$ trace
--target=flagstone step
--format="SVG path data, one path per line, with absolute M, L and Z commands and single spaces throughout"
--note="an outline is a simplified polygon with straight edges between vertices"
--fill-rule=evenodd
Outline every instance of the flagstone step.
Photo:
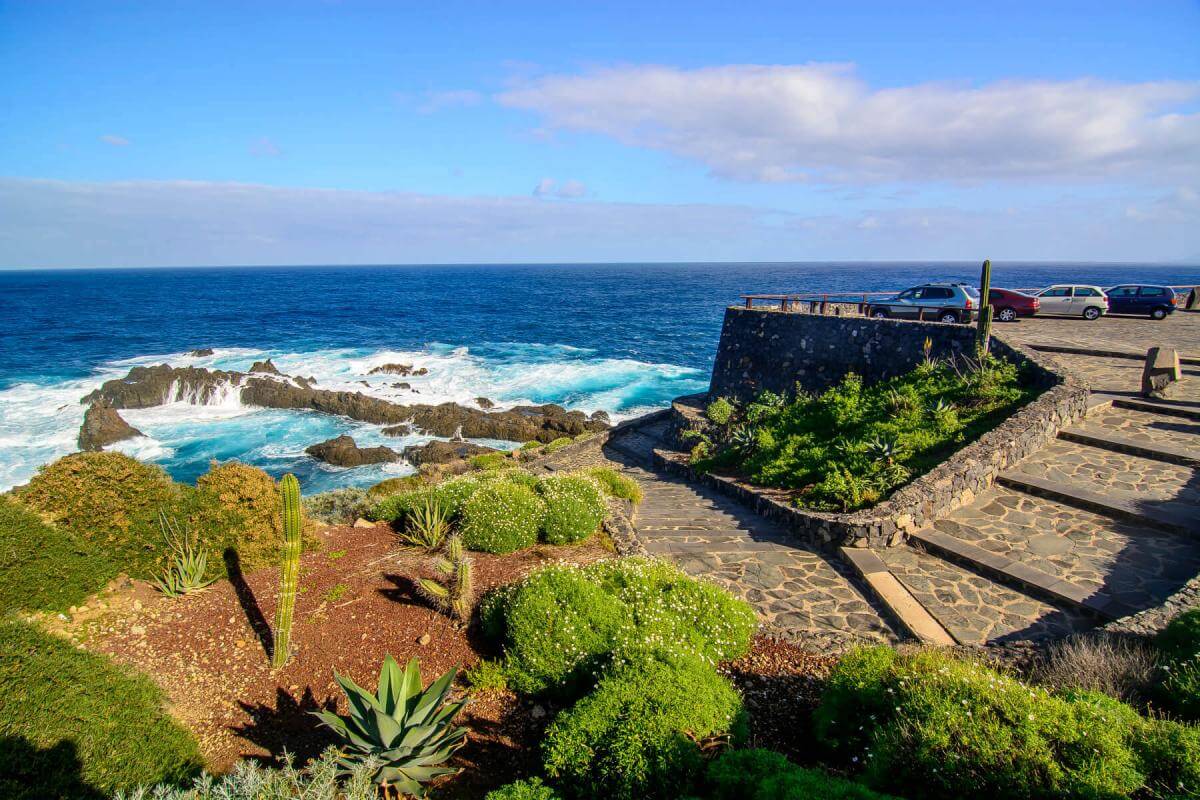
M 1191 419 L 1200 420 L 1200 407 L 1193 403 L 1186 403 L 1172 404 L 1168 401 L 1152 401 L 1147 399 L 1123 397 L 1118 396 L 1113 398 L 1112 405 L 1116 407 L 1169 416 L 1174 416 Z
M 924 643 L 945 646 L 953 645 L 957 642 L 951 635 L 891 573 L 881 559 L 870 549 L 841 547 L 840 551 L 843 557 L 889 610 L 903 628 L 911 635 Z
M 1192 513 L 1174 507 L 1163 507 L 1148 503 L 1134 495 L 1112 490 L 1099 491 L 1082 486 L 1010 470 L 1000 473 L 997 478 L 998 484 L 1034 495 L 1051 498 L 1067 504 L 1094 511 L 1109 516 L 1128 519 L 1165 530 L 1192 536 L 1200 536 L 1200 528 L 1195 521 L 1195 508 Z

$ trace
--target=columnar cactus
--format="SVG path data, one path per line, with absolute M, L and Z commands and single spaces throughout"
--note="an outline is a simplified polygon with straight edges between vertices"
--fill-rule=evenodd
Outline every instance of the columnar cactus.
M 981 359 L 987 355 L 989 350 L 993 310 L 988 301 L 988 296 L 990 289 L 991 265 L 989 260 L 985 260 L 982 267 L 980 283 L 980 312 L 978 322 L 976 347 Z
M 299 484 L 295 476 L 289 473 L 284 476 L 280 483 L 282 497 L 284 534 L 282 552 L 281 577 L 277 607 L 272 666 L 278 668 L 285 664 L 290 654 L 290 638 L 299 574 L 299 559 L 302 547 L 301 538 L 302 521 Z
M 430 566 L 436 577 L 419 577 L 416 582 L 417 590 L 435 609 L 462 622 L 469 620 L 474 595 L 473 580 L 473 560 L 466 553 L 460 536 L 453 535 L 446 538 L 442 554 L 431 559 Z

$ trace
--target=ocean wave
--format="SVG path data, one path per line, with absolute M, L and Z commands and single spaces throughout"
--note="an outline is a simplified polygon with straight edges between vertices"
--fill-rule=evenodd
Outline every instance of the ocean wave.
M 85 408 L 79 399 L 107 380 L 125 375 L 131 367 L 164 364 L 246 372 L 254 362 L 269 358 L 285 374 L 316 378 L 316 388 L 358 392 L 403 404 L 453 402 L 473 406 L 477 397 L 487 397 L 500 410 L 518 405 L 554 403 L 589 413 L 603 409 L 617 422 L 666 404 L 673 397 L 703 389 L 704 377 L 698 370 L 672 365 L 598 356 L 595 350 L 564 345 L 510 342 L 489 342 L 471 346 L 432 343 L 421 349 L 332 348 L 302 352 L 246 348 L 216 348 L 211 356 L 193 356 L 187 352 L 135 356 L 105 363 L 84 379 L 22 383 L 0 390 L 0 490 L 27 482 L 39 466 L 74 451 Z M 206 471 L 211 460 L 239 459 L 276 473 L 295 471 L 307 491 L 369 483 L 413 471 L 405 462 L 344 470 L 322 465 L 303 454 L 305 446 L 347 432 L 364 446 L 384 444 L 398 450 L 430 439 L 426 436 L 385 437 L 381 427 L 311 412 L 254 408 L 241 404 L 240 387 L 230 384 L 204 396 L 172 386 L 162 406 L 120 412 L 124 418 L 146 436 L 119 444 L 114 448 L 165 467 L 175 478 L 189 481 Z M 389 362 L 429 371 L 423 375 L 367 374 L 373 369 Z

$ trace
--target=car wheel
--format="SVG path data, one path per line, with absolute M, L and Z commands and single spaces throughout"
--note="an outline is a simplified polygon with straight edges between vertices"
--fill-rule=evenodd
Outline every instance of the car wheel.
M 1014 309 L 1005 307 L 1000 309 L 997 315 L 997 320 L 1004 322 L 1010 322 L 1015 321 L 1017 315 Z
M 1162 308 L 1154 308 L 1150 314 L 1150 318 L 1156 320 L 1163 320 L 1167 315 L 1167 311 Z
M 889 315 L 887 311 L 883 309 L 873 309 L 870 315 L 872 318 L 879 319 L 886 319 Z
M 959 316 L 957 312 L 953 311 L 942 311 L 938 318 L 940 323 L 954 324 L 959 322 Z
M 1082 315 L 1085 320 L 1094 320 L 1100 317 L 1101 315 L 1100 309 L 1094 306 L 1085 308 Z

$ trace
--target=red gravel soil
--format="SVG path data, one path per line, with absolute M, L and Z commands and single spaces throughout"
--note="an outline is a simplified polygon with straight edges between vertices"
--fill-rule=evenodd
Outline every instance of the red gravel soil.
M 269 665 L 279 571 L 270 568 L 242 577 L 234 564 L 229 581 L 222 580 L 202 592 L 168 600 L 144 583 L 127 584 L 79 611 L 65 631 L 93 649 L 151 675 L 165 690 L 174 714 L 196 734 L 211 771 L 227 771 L 239 758 L 277 759 L 285 750 L 302 762 L 335 742 L 308 711 L 336 707 L 344 713 L 345 701 L 332 676 L 335 669 L 373 691 L 384 655 L 391 654 L 403 665 L 411 656 L 419 657 L 425 683 L 454 667 L 466 668 L 492 653 L 474 628 L 466 630 L 435 613 L 414 594 L 414 553 L 401 548 L 389 527 L 368 528 L 337 527 L 324 531 L 322 549 L 304 555 L 291 639 L 293 655 L 282 669 L 274 672 Z M 549 714 L 507 692 L 477 692 L 458 721 L 469 728 L 468 744 L 455 756 L 454 765 L 464 768 L 460 775 L 446 781 L 438 796 L 480 797 L 487 790 L 535 769 L 541 731 Z M 506 556 L 475 554 L 475 583 L 479 592 L 515 580 L 541 564 L 561 560 L 583 564 L 612 554 L 594 541 L 570 547 L 541 546 Z

